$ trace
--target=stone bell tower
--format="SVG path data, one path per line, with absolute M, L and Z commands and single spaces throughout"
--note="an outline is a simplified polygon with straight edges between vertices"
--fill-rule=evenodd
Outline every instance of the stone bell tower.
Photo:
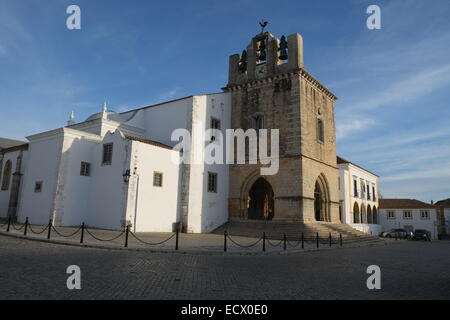
M 303 37 L 299 34 L 293 34 L 279 39 L 268 32 L 263 32 L 254 37 L 241 55 L 237 54 L 231 56 L 229 60 L 229 81 L 224 90 L 231 93 L 232 108 L 231 125 L 233 129 L 279 129 L 279 170 L 276 175 L 260 176 L 260 164 L 233 164 L 230 168 L 230 187 L 229 210 L 230 219 L 285 220 L 289 221 L 314 222 L 318 221 L 339 223 L 338 169 L 336 162 L 336 147 L 334 105 L 336 97 L 305 70 L 303 54 Z

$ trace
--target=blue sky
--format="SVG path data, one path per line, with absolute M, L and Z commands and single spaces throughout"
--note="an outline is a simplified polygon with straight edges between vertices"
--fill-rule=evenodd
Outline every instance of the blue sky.
M 384 197 L 410 197 L 426 201 L 450 198 L 450 0 L 334 1 L 289 1 L 241 0 L 222 1 L 70 0 L 0 0 L 0 136 L 21 139 L 31 134 L 64 126 L 71 110 L 75 111 L 76 121 L 82 121 L 91 114 L 99 111 L 105 99 L 112 110 L 121 111 L 193 94 L 217 92 L 227 83 L 228 55 L 241 52 L 259 29 L 258 22 L 263 18 L 270 22 L 268 30 L 278 37 L 298 32 L 304 36 L 306 69 L 339 97 L 336 107 L 338 154 L 381 175 L 381 192 Z M 82 30 L 70 32 L 66 27 L 66 8 L 71 4 L 80 5 L 82 13 Z M 382 30 L 367 30 L 365 9 L 372 4 L 380 5 L 382 12 Z

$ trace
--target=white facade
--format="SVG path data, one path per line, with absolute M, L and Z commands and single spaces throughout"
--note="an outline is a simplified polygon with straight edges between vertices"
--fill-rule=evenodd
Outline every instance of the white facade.
M 340 208 L 341 218 L 342 222 L 351 226 L 356 229 L 370 234 L 377 235 L 381 233 L 382 229 L 378 221 L 378 176 L 338 156 L 339 178 Z
M 187 232 L 210 232 L 228 220 L 228 166 L 224 164 L 205 164 L 205 146 L 212 142 L 205 135 L 205 130 L 210 128 L 213 120 L 221 125 L 219 129 L 225 136 L 225 129 L 230 127 L 230 98 L 228 93 L 194 96 L 118 114 L 103 108 L 102 112 L 93 115 L 83 122 L 74 124 L 71 120 L 68 126 L 28 137 L 28 151 L 24 152 L 20 196 L 17 211 L 18 221 L 23 222 L 28 217 L 31 224 L 47 224 L 50 220 L 57 226 L 78 226 L 83 222 L 92 227 L 111 229 L 121 229 L 126 225 L 131 225 L 133 232 L 171 232 L 180 223 Z M 172 133 L 177 129 L 185 129 L 191 134 L 192 148 L 190 152 L 173 147 L 179 144 L 178 138 L 172 141 Z M 9 205 L 9 194 L 6 190 L 0 193 L 0 216 L 6 217 Z M 208 190 L 208 178 L 212 173 L 216 178 L 215 191 Z M 5 162 L 18 156 L 11 151 L 3 156 Z M 179 163 L 181 157 L 188 158 L 190 164 Z M 109 159 L 105 163 L 105 151 Z M 220 145 L 220 140 L 211 143 Z
M 379 210 L 379 219 L 384 231 L 388 231 L 399 228 L 405 229 L 411 231 L 422 229 L 429 231 L 431 233 L 432 239 L 437 239 L 438 233 L 438 210 L 430 206 L 429 208 L 383 208 Z

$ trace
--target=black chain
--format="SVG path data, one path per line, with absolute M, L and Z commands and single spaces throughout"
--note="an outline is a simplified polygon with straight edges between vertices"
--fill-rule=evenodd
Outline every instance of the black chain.
M 291 241 L 287 240 L 287 243 L 289 246 L 294 248 L 299 246 L 301 243 L 301 241 L 298 241 L 296 245 L 293 245 Z
M 121 237 L 125 232 L 125 231 L 122 232 L 117 236 L 111 239 L 102 239 L 98 238 L 91 233 L 88 229 L 88 228 L 85 227 L 85 231 L 92 237 L 96 240 L 100 241 L 105 242 L 113 241 Z
M 12 226 L 14 230 L 18 231 L 22 230 L 25 226 L 24 223 L 21 227 L 17 228 L 13 222 L 11 222 L 11 226 Z
M 154 243 L 146 242 L 137 237 L 133 232 L 129 232 L 135 239 L 144 244 L 149 245 L 160 245 L 165 243 L 172 239 L 176 234 L 177 233 L 172 234 L 169 238 L 160 242 Z
M 79 227 L 76 231 L 69 235 L 64 235 L 57 231 L 57 230 L 52 224 L 52 229 L 54 230 L 56 234 L 60 236 L 65 238 L 69 238 L 75 235 L 80 232 L 82 227 Z
M 276 247 L 280 246 L 283 242 L 283 240 L 280 240 L 277 244 L 273 244 L 269 239 L 266 239 L 266 240 L 270 246 L 271 245 L 272 247 Z
M 242 245 L 234 241 L 231 237 L 227 235 L 227 237 L 231 242 L 240 247 L 244 248 L 248 248 L 252 247 L 256 245 L 261 241 L 262 241 L 262 238 L 261 238 L 254 243 L 250 245 Z
M 43 233 L 48 229 L 48 224 L 42 231 L 38 232 L 34 231 L 32 227 L 33 226 L 29 224 L 28 227 L 30 231 L 34 234 L 39 235 Z

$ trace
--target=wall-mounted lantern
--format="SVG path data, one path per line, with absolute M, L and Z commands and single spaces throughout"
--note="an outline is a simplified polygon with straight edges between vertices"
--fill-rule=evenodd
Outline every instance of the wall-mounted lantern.
M 128 168 L 123 175 L 123 179 L 125 183 L 128 183 L 131 175 L 130 176 L 130 171 Z

